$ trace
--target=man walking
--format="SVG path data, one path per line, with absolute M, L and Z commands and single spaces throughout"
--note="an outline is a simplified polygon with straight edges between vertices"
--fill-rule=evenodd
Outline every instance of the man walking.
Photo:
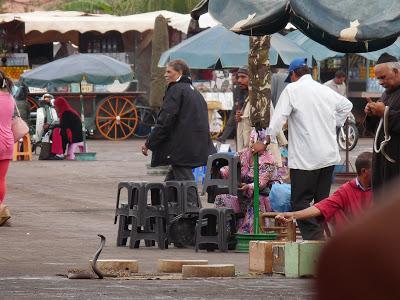
M 293 60 L 289 67 L 289 75 L 287 79 L 291 83 L 283 91 L 278 101 L 276 109 L 267 130 L 272 137 L 276 136 L 286 121 L 288 121 L 289 137 L 288 165 L 290 169 L 291 185 L 291 196 L 292 210 L 297 211 L 309 207 L 311 203 L 316 203 L 329 196 L 332 176 L 334 165 L 340 161 L 339 149 L 336 140 L 336 126 L 342 126 L 352 108 L 352 104 L 349 100 L 323 85 L 312 79 L 306 59 L 300 58 Z M 323 238 L 323 229 L 316 219 L 311 219 L 297 221 L 304 240 L 317 240 Z M 269 140 L 253 145 L 254 153 L 264 150 Z
M 376 131 L 376 135 L 374 143 L 372 183 L 373 189 L 375 195 L 391 181 L 400 174 L 400 153 L 399 149 L 400 145 L 400 63 L 392 56 L 385 53 L 379 58 L 375 67 L 375 76 L 379 81 L 380 85 L 384 87 L 385 91 L 378 102 L 372 102 L 369 98 L 365 109 L 366 117 L 366 129 L 372 132 Z

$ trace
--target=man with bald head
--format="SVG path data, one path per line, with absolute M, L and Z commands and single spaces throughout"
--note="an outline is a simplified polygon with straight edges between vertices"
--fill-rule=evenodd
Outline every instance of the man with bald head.
M 386 185 L 400 174 L 400 64 L 396 58 L 384 52 L 378 60 L 375 70 L 375 75 L 378 80 L 380 85 L 385 88 L 385 91 L 377 102 L 372 102 L 370 98 L 365 108 L 366 117 L 366 129 L 372 132 L 376 132 L 376 136 L 374 142 L 373 165 L 372 183 L 374 194 L 385 188 Z

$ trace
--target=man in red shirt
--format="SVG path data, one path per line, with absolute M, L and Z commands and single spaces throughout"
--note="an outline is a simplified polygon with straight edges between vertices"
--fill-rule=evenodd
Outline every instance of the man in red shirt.
M 338 229 L 345 225 L 355 217 L 356 217 L 372 206 L 371 173 L 372 152 L 362 152 L 357 158 L 355 163 L 357 174 L 356 178 L 342 185 L 334 194 L 310 207 L 299 211 L 289 212 L 282 213 L 276 216 L 276 219 L 288 222 L 294 219 L 305 219 L 313 217 L 322 218 L 323 221 L 328 223 Z

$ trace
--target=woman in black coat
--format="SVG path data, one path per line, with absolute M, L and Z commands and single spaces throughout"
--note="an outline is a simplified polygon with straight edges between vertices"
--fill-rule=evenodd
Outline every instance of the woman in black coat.
M 168 84 L 161 109 L 158 115 L 156 124 L 142 149 L 142 153 L 147 156 L 149 148 L 152 152 L 152 159 L 151 166 L 171 165 L 171 169 L 167 175 L 165 180 L 195 180 L 192 172 L 192 168 L 205 165 L 207 162 L 208 155 L 214 153 L 215 149 L 211 141 L 209 129 L 207 104 L 203 97 L 192 85 L 189 68 L 185 62 L 181 60 L 170 61 L 166 69 L 165 77 Z

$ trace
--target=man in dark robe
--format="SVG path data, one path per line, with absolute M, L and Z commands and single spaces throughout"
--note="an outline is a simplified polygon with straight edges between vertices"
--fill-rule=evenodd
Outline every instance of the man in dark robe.
M 365 108 L 366 117 L 366 129 L 372 132 L 376 132 L 376 137 L 373 156 L 373 163 L 372 184 L 374 195 L 386 186 L 388 182 L 397 177 L 400 173 L 400 64 L 396 58 L 385 53 L 381 55 L 375 68 L 375 77 L 379 80 L 379 84 L 385 88 L 385 91 L 377 102 L 372 102 L 371 99 L 367 99 L 368 102 Z M 381 126 L 378 125 L 381 121 Z

